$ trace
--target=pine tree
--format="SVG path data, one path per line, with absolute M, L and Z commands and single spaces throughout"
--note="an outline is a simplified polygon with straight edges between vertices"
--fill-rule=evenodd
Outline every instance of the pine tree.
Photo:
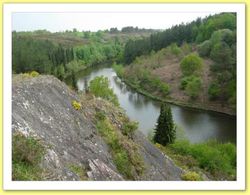
M 176 129 L 175 125 L 173 121 L 171 108 L 167 105 L 166 104 L 162 104 L 161 106 L 160 113 L 155 130 L 156 130 L 153 140 L 158 143 L 164 146 L 166 145 L 174 142 L 176 135 Z

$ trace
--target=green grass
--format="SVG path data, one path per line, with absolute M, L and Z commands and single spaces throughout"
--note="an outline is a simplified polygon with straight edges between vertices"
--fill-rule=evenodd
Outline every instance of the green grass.
M 220 179 L 231 180 L 236 180 L 236 148 L 234 144 L 230 143 L 220 143 L 216 141 L 210 141 L 203 143 L 192 144 L 186 140 L 179 140 L 174 143 L 169 145 L 165 147 L 157 145 L 161 150 L 173 158 L 177 164 L 185 169 L 193 169 L 194 167 L 198 167 L 210 175 L 215 179 L 220 180 Z
M 84 180 L 88 180 L 87 174 L 85 168 L 81 166 L 72 164 L 70 166 L 69 164 L 69 169 L 77 175 L 78 175 L 80 179 L 84 181 Z
M 138 149 L 136 144 L 127 136 L 121 133 L 110 121 L 110 120 L 101 113 L 97 112 L 96 117 L 96 125 L 99 132 L 109 147 L 110 151 L 112 155 L 113 161 L 117 168 L 117 169 L 126 179 L 133 180 L 135 179 L 136 175 L 140 175 L 143 174 L 144 168 L 144 163 L 139 154 L 138 153 Z
M 19 181 L 28 180 L 42 180 L 41 175 L 42 171 L 39 165 L 44 155 L 45 151 L 45 147 L 36 139 L 32 137 L 26 137 L 23 135 L 19 133 L 15 133 L 13 136 L 12 145 L 12 179 L 15 180 L 21 180 Z

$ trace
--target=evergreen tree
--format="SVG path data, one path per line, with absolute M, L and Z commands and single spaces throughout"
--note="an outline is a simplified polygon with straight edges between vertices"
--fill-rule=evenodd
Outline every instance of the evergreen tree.
M 173 143 L 176 137 L 176 129 L 175 125 L 173 121 L 171 109 L 168 105 L 164 104 L 161 105 L 160 113 L 155 130 L 156 130 L 153 140 L 158 143 L 164 146 L 168 144 Z

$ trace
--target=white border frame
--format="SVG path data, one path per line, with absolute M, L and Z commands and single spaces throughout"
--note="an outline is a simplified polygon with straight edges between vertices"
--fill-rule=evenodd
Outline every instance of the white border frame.
M 117 4 L 113 3 L 103 4 L 98 3 L 92 4 L 87 3 L 79 4 L 4 4 L 3 11 L 3 41 L 4 45 L 3 56 L 3 106 L 4 110 L 3 115 L 3 125 L 4 129 L 3 136 L 3 177 L 4 190 L 245 190 L 245 114 L 245 4 L 241 3 L 228 4 L 222 3 L 214 4 L 210 3 L 196 4 L 172 4 L 168 3 L 146 4 L 137 4 L 121 3 Z M 237 12 L 237 131 L 237 181 L 199 181 L 195 182 L 181 181 L 93 181 L 36 181 L 11 181 L 11 168 L 12 163 L 11 158 L 11 109 L 12 79 L 11 47 L 12 43 L 11 36 L 11 15 L 15 12 L 58 12 L 59 9 L 62 12 L 104 12 L 122 12 L 126 11 L 133 12 L 177 12 L 193 12 Z

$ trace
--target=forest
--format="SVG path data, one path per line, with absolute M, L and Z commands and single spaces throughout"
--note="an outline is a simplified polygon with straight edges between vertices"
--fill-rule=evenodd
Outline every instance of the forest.
M 209 67 L 212 77 L 207 90 L 207 95 L 211 101 L 219 101 L 225 104 L 230 104 L 231 108 L 236 108 L 236 15 L 233 13 L 222 13 L 215 15 L 209 16 L 203 19 L 199 18 L 190 23 L 177 25 L 163 31 L 148 29 L 140 29 L 129 26 L 121 29 L 111 28 L 109 30 L 93 32 L 87 31 L 79 32 L 75 29 L 69 31 L 54 33 L 44 30 L 40 30 L 32 32 L 13 32 L 12 52 L 13 56 L 13 73 L 20 73 L 29 72 L 33 70 L 43 74 L 52 74 L 62 80 L 75 73 L 88 67 L 97 65 L 106 62 L 115 62 L 119 64 L 123 64 L 127 71 L 126 78 L 131 84 L 141 88 L 146 91 L 152 93 L 151 89 L 155 88 L 159 95 L 166 98 L 172 93 L 168 83 L 164 82 L 160 77 L 151 73 L 151 69 L 155 69 L 160 67 L 160 57 L 164 58 L 164 50 L 170 48 L 170 52 L 178 58 L 183 74 L 180 83 L 180 88 L 185 91 L 191 98 L 195 99 L 200 93 L 202 86 L 202 78 L 199 70 L 196 71 L 192 70 L 190 74 L 185 72 L 185 64 L 189 70 L 189 64 L 198 60 L 201 65 L 204 58 L 213 61 Z M 152 63 L 148 68 L 139 65 L 135 66 L 141 56 L 151 56 L 158 59 L 151 59 Z M 127 64 L 134 64 L 130 70 L 127 69 Z

